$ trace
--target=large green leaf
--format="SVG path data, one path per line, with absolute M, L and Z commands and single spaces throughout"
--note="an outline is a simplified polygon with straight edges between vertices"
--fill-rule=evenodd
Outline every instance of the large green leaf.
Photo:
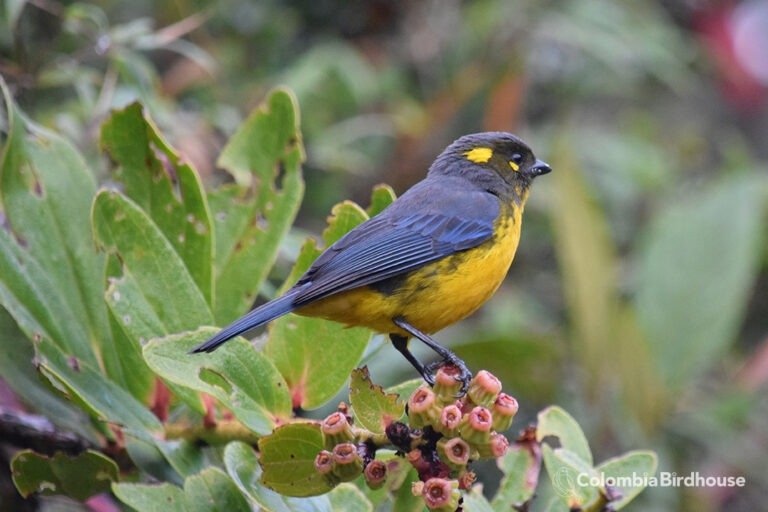
M 0 232 L 0 300 L 29 338 L 39 334 L 47 335 L 62 348 L 82 360 L 96 365 L 99 346 L 110 334 L 102 293 L 104 259 L 94 251 L 88 218 L 90 203 L 95 191 L 95 182 L 84 161 L 72 145 L 57 135 L 26 123 L 16 109 L 2 81 L 2 86 L 8 118 L 9 130 L 0 162 L 0 200 L 8 228 Z
M 288 315 L 277 320 L 270 325 L 269 338 L 265 350 L 287 381 L 292 393 L 294 406 L 310 409 L 321 405 L 336 394 L 360 359 L 371 334 L 366 328 L 346 328 L 340 324 L 320 319 Z M 347 201 L 335 206 L 323 237 L 327 247 L 357 225 L 367 219 L 365 212 L 354 203 Z M 283 291 L 289 287 L 305 272 L 320 253 L 312 239 L 303 246 L 294 268 L 283 287 Z
M 115 177 L 124 184 L 125 194 L 139 205 L 147 213 L 176 251 L 185 265 L 191 277 L 210 304 L 213 299 L 212 266 L 213 254 L 212 227 L 205 194 L 196 171 L 165 141 L 154 124 L 144 113 L 141 104 L 134 103 L 121 110 L 114 111 L 108 120 L 102 125 L 101 144 L 117 166 Z
M 151 442 L 162 431 L 161 424 L 154 415 L 123 388 L 111 381 L 85 361 L 79 360 L 75 357 L 66 355 L 59 347 L 45 337 L 36 344 L 38 369 L 56 387 L 66 394 L 68 398 L 78 404 L 96 419 L 119 425 L 128 433 Z
M 115 322 L 120 328 L 115 337 L 116 344 L 128 345 L 122 365 L 133 363 L 126 371 L 131 371 L 138 382 L 125 387 L 147 390 L 153 383 L 153 376 L 145 365 L 136 361 L 135 349 L 145 344 L 149 339 L 167 334 L 195 329 L 201 324 L 213 324 L 212 315 L 203 295 L 178 254 L 156 225 L 141 208 L 128 198 L 114 190 L 102 190 L 97 195 L 93 205 L 92 218 L 96 240 L 111 256 L 109 268 L 109 285 L 104 295 Z M 197 410 L 202 410 L 198 397 L 179 388 L 172 389 Z M 126 336 L 131 343 L 126 343 L 122 336 Z
M 211 324 L 213 319 L 205 299 L 178 254 L 152 221 L 136 203 L 114 190 L 101 190 L 94 201 L 92 218 L 97 241 L 107 252 L 117 255 L 122 263 L 122 276 L 111 276 L 112 283 L 107 294 L 108 303 L 126 332 L 130 333 L 138 321 L 142 326 L 150 325 L 154 336 L 193 329 L 202 324 Z M 123 300 L 131 302 L 124 311 L 117 304 Z M 135 316 L 128 315 L 129 311 L 135 311 Z M 163 326 L 160 331 L 160 321 Z
M 216 232 L 215 278 L 216 282 L 215 315 L 217 323 L 227 324 L 249 309 L 277 256 L 280 243 L 291 226 L 299 207 L 304 191 L 300 165 L 304 158 L 299 129 L 298 108 L 292 94 L 283 90 L 275 90 L 249 117 L 234 134 L 219 157 L 218 164 L 232 174 L 237 181 L 236 185 L 224 187 L 209 195 Z
M 118 468 L 115 462 L 101 453 L 90 450 L 71 457 L 59 452 L 52 457 L 41 455 L 29 450 L 23 450 L 15 455 L 11 463 L 13 481 L 20 494 L 25 497 L 37 492 L 44 494 L 63 494 L 82 501 L 96 494 L 109 490 L 110 484 L 118 478 Z
M 261 465 L 264 471 L 261 480 L 263 484 L 274 491 L 286 496 L 302 497 L 319 495 L 330 491 L 332 487 L 326 478 L 315 469 L 314 461 L 318 453 L 324 449 L 323 435 L 318 423 L 291 423 L 278 428 L 270 435 L 260 439 L 259 448 L 261 455 Z
M 666 383 L 674 389 L 678 389 L 703 372 L 719 357 L 734 339 L 743 316 L 757 271 L 765 224 L 765 206 L 766 182 L 762 176 L 748 176 L 728 179 L 661 210 L 651 224 L 640 254 L 636 300 L 639 321 L 648 336 L 656 362 Z
M 201 328 L 196 331 L 172 335 L 149 342 L 144 348 L 144 354 L 147 362 L 156 373 L 165 379 L 180 386 L 212 395 L 228 407 L 241 422 L 258 434 L 267 434 L 280 422 L 291 415 L 291 403 L 287 385 L 271 362 L 242 338 L 237 338 L 229 342 L 226 349 L 207 354 L 188 354 L 191 349 L 207 339 L 217 331 L 211 328 Z

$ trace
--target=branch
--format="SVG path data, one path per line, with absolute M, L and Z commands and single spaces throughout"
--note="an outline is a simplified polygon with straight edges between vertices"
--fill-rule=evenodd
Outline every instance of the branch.
M 176 439 L 180 439 L 192 441 L 202 441 L 211 445 L 216 445 L 225 444 L 231 441 L 241 441 L 252 445 L 256 445 L 260 436 L 251 431 L 238 421 L 234 420 L 220 420 L 214 425 L 191 425 L 184 423 L 170 423 L 165 425 L 165 438 L 169 440 Z
M 93 446 L 90 442 L 74 433 L 60 430 L 45 417 L 2 408 L 0 408 L 0 439 L 7 443 L 20 448 L 28 448 L 42 454 L 51 455 L 58 451 L 73 455 L 78 454 Z

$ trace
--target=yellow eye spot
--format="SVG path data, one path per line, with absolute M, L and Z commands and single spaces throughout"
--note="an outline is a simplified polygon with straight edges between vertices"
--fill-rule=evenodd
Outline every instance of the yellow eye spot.
M 475 163 L 486 163 L 492 158 L 493 154 L 493 150 L 490 148 L 482 147 L 478 147 L 464 153 L 467 159 Z
M 513 161 L 509 161 L 509 164 L 510 166 L 514 172 L 518 172 L 520 167 L 518 164 Z

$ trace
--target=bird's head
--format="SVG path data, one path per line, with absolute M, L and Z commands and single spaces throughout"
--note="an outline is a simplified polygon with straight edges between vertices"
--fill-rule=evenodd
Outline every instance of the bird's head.
M 536 177 L 551 172 L 551 167 L 535 157 L 531 149 L 520 139 L 511 133 L 501 132 L 485 132 L 462 136 L 447 147 L 431 166 L 430 175 L 436 174 L 462 177 L 474 184 L 490 192 L 503 197 L 516 196 L 524 200 L 531 182 Z

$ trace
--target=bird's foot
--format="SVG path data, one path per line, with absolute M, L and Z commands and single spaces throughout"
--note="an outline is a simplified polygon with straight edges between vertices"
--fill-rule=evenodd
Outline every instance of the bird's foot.
M 425 367 L 425 371 L 422 375 L 425 381 L 432 387 L 435 382 L 435 375 L 440 368 L 453 367 L 453 371 L 450 372 L 456 380 L 461 383 L 461 387 L 455 398 L 460 398 L 466 394 L 473 375 L 464 362 L 452 353 L 442 360 L 430 364 Z

